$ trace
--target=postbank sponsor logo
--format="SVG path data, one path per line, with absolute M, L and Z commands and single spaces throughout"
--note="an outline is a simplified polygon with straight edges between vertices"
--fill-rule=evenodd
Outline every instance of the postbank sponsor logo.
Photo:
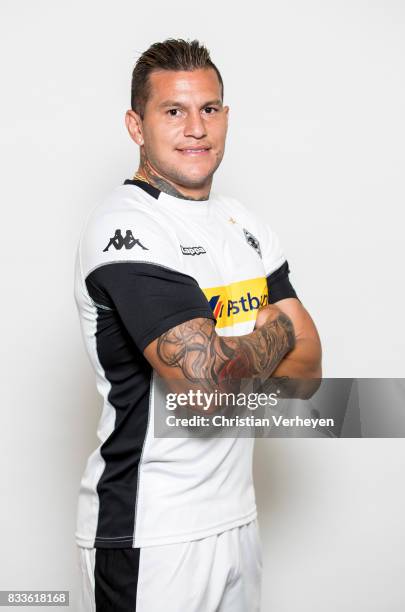
M 203 289 L 214 315 L 217 320 L 216 327 L 225 327 L 251 320 L 255 320 L 257 315 L 257 311 L 260 307 L 268 304 L 268 298 L 267 281 L 265 277 L 260 277 L 237 282 L 224 286 Z

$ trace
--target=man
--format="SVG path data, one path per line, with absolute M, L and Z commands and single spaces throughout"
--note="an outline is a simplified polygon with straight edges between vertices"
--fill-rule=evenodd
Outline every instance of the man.
M 139 59 L 132 74 L 131 110 L 126 112 L 126 126 L 131 137 L 140 148 L 140 167 L 132 180 L 127 179 L 90 213 L 81 236 L 77 257 L 75 291 L 85 343 L 97 376 L 97 385 L 104 402 L 98 433 L 101 445 L 90 455 L 81 483 L 76 537 L 83 577 L 82 608 L 89 611 L 194 612 L 256 612 L 259 608 L 262 563 L 252 476 L 252 438 L 169 438 L 154 436 L 154 403 L 156 399 L 156 375 L 184 386 L 199 379 L 207 390 L 224 389 L 230 381 L 270 376 L 315 379 L 321 377 L 319 338 L 313 321 L 297 297 L 288 277 L 288 265 L 275 233 L 236 199 L 211 193 L 212 178 L 223 157 L 230 108 L 223 104 L 223 81 L 206 48 L 197 42 L 171 39 L 152 45 Z

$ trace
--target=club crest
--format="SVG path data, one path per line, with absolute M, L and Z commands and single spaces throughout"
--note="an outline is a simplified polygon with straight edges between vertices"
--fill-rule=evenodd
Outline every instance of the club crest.
M 261 259 L 262 255 L 259 240 L 252 234 L 247 230 L 243 227 L 243 231 L 247 242 L 258 254 Z

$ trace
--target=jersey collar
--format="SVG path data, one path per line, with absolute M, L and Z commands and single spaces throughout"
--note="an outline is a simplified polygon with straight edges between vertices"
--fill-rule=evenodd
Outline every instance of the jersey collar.
M 190 212 L 205 213 L 213 199 L 212 195 L 206 200 L 189 200 L 167 194 L 156 187 L 144 181 L 137 179 L 125 179 L 124 185 L 132 184 L 140 188 L 145 191 L 151 196 L 157 200 L 160 205 L 174 207 L 181 211 Z
M 131 184 L 135 185 L 141 188 L 147 192 L 156 199 L 158 199 L 161 192 L 159 189 L 150 184 L 145 181 L 144 181 L 137 179 L 127 179 L 124 181 L 124 185 Z

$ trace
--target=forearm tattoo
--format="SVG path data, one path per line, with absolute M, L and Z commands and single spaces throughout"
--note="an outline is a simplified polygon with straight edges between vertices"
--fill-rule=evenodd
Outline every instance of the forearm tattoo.
M 215 332 L 214 322 L 210 319 L 196 318 L 167 331 L 158 338 L 157 353 L 162 362 L 168 366 L 180 368 L 185 378 L 190 381 L 211 389 L 216 388 L 224 389 L 234 387 L 236 382 L 252 377 L 269 376 L 284 356 L 294 347 L 295 337 L 291 321 L 283 312 L 250 334 L 230 337 L 218 336 Z

